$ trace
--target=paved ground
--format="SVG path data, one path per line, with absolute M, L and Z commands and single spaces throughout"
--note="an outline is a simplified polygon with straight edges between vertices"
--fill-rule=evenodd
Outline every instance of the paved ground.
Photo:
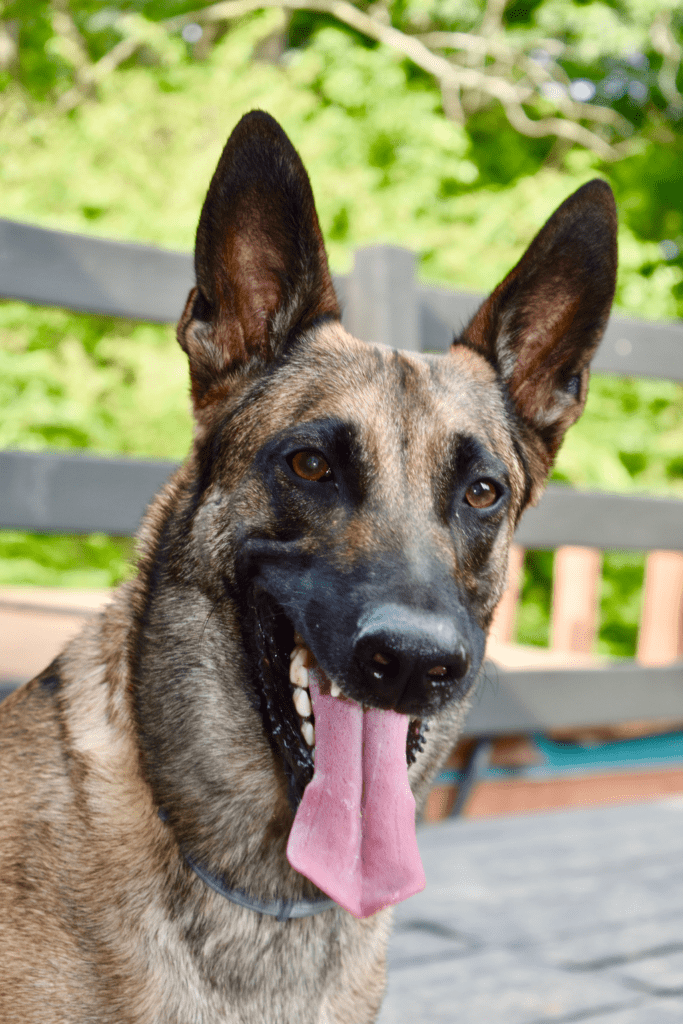
M 481 820 L 457 820 L 426 828 L 419 833 L 428 889 L 397 907 L 395 932 L 390 951 L 390 981 L 379 1024 L 554 1024 L 583 1021 L 603 1024 L 683 1024 L 683 798 L 671 798 L 657 803 Z

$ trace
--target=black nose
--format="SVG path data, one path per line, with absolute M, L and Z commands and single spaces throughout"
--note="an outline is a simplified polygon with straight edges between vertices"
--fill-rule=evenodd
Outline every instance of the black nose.
M 387 604 L 376 608 L 362 620 L 354 647 L 354 661 L 357 677 L 380 705 L 408 714 L 419 714 L 436 710 L 452 698 L 470 668 L 470 653 L 462 634 L 450 618 L 413 609 L 407 606 Z

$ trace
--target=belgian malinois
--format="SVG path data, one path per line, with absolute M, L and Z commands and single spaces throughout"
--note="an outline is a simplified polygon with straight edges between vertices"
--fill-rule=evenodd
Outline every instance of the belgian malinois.
M 584 408 L 591 357 L 603 332 L 613 296 L 616 262 L 614 200 L 607 184 L 592 180 L 564 202 L 444 356 L 406 354 L 351 337 L 342 327 L 308 177 L 297 153 L 272 117 L 257 111 L 244 117 L 227 142 L 201 213 L 196 242 L 196 278 L 177 331 L 189 361 L 196 430 L 192 454 L 150 507 L 141 529 L 139 574 L 118 591 L 113 602 L 43 673 L 5 701 L 0 714 L 0 1018 L 4 1024 L 358 1024 L 375 1021 L 383 994 L 390 905 L 421 889 L 424 880 L 415 838 L 415 814 L 456 737 L 482 663 L 487 629 L 505 583 L 508 546 L 523 509 L 538 499 L 564 432 Z

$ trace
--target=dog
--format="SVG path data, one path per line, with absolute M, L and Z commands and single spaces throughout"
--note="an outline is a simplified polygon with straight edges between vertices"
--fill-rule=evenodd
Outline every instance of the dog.
M 301 160 L 277 122 L 256 110 L 242 118 L 225 146 L 201 212 L 196 241 L 196 280 L 179 323 L 178 339 L 188 358 L 196 429 L 192 453 L 151 505 L 140 529 L 138 574 L 42 674 L 6 699 L 0 710 L 0 1019 L 6 1024 L 361 1024 L 375 1020 L 383 997 L 391 907 L 425 884 L 415 839 L 415 817 L 457 736 L 482 664 L 488 625 L 505 585 L 508 548 L 521 513 L 538 500 L 562 438 L 585 404 L 590 361 L 605 327 L 616 282 L 616 214 L 611 189 L 599 179 L 584 185 L 558 208 L 513 270 L 487 299 L 445 356 L 405 353 L 352 337 L 342 327 L 310 184 Z

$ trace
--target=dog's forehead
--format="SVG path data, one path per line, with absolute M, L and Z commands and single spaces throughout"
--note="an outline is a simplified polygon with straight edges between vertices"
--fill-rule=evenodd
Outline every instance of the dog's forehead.
M 380 344 L 358 340 L 336 323 L 323 325 L 299 347 L 292 366 L 300 394 L 302 388 L 309 402 L 302 419 L 312 419 L 324 414 L 364 425 L 367 430 L 375 425 L 386 433 L 386 424 L 400 425 L 413 432 L 436 434 L 470 434 L 495 447 L 505 446 L 505 407 L 495 372 L 488 361 L 470 349 L 459 347 L 442 356 L 394 350 Z

